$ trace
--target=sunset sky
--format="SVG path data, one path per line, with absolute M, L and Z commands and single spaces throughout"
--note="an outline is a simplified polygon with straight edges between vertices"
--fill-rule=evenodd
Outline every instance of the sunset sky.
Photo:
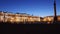
M 35 16 L 41 16 L 42 17 L 47 16 L 54 15 L 54 8 L 53 10 L 54 7 L 53 6 L 54 0 L 0 0 L 0 11 L 6 11 L 14 13 L 18 12 L 21 13 L 26 13 L 32 15 L 33 14 Z M 56 0 L 56 3 L 57 7 L 56 5 L 57 9 L 57 15 L 60 15 L 60 0 Z

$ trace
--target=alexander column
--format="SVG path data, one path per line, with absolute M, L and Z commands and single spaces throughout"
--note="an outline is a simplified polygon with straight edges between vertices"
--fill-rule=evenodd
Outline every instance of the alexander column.
M 58 22 L 57 21 L 56 9 L 56 0 L 54 0 L 54 23 Z

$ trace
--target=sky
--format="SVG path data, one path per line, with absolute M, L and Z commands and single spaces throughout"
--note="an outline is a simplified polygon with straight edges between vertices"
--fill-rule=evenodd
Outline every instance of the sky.
M 14 13 L 25 13 L 36 16 L 40 16 L 41 17 L 54 15 L 54 5 L 53 7 L 54 0 L 0 0 L 0 11 L 6 11 Z M 57 15 L 60 15 L 60 0 L 56 0 L 57 13 Z

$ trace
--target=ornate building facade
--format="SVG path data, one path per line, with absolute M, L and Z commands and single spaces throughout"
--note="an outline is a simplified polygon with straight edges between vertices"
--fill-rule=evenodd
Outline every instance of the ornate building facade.
M 18 22 L 16 23 L 21 22 L 37 22 L 35 21 L 40 22 L 40 17 L 36 16 L 32 16 L 28 14 L 23 13 L 19 14 L 8 13 L 0 12 L 0 22 L 13 22 L 11 23 Z
M 47 21 L 50 22 L 54 21 L 54 16 L 47 16 L 45 17 L 44 17 L 43 21 Z M 57 21 L 60 21 L 60 15 L 57 16 Z

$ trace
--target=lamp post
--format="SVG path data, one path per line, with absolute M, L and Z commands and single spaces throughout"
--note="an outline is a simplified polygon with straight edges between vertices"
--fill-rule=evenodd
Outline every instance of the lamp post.
M 56 9 L 56 0 L 54 0 L 54 23 L 58 22 L 57 21 Z

